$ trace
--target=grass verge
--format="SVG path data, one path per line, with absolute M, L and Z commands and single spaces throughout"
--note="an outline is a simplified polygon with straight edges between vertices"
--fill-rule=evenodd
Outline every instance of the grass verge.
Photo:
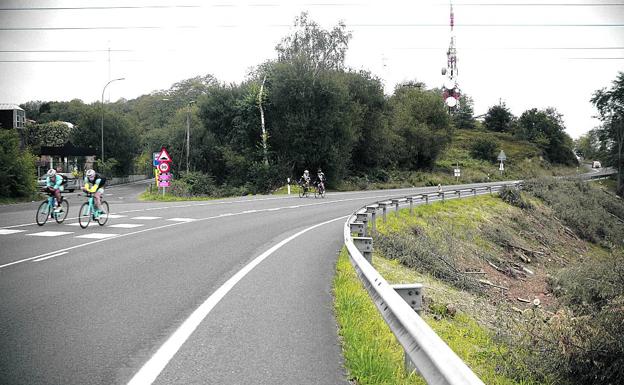
M 36 193 L 34 195 L 26 197 L 12 198 L 4 197 L 0 197 L 0 205 L 14 204 L 19 203 L 24 203 L 37 201 L 42 200 L 45 198 L 43 194 Z
M 337 265 L 337 272 L 334 282 L 335 308 L 339 326 L 339 334 L 342 340 L 345 364 L 353 381 L 359 385 L 376 384 L 395 385 L 426 384 L 419 375 L 406 373 L 403 364 L 403 350 L 370 299 L 351 265 L 346 249 L 342 248 Z M 486 384 L 506 385 L 517 384 L 526 385 L 534 383 L 528 380 L 517 381 L 504 375 L 500 369 L 505 366 L 504 358 L 506 347 L 495 342 L 488 330 L 480 326 L 473 318 L 459 311 L 452 317 L 447 315 L 439 316 L 442 312 L 434 310 L 441 306 L 434 306 L 425 314 L 424 319 L 433 329 Z M 397 263 L 376 255 L 374 258 L 376 267 L 383 274 L 388 273 L 393 279 L 388 282 L 423 282 L 423 278 L 434 286 L 434 290 L 426 291 L 426 295 L 435 297 L 433 303 L 442 303 L 450 287 L 440 288 L 445 285 L 425 277 Z
M 146 191 L 139 195 L 139 200 L 144 201 L 157 201 L 166 202 L 189 201 L 202 201 L 218 199 L 219 198 L 215 198 L 206 196 L 184 197 L 180 197 L 168 194 L 163 195 L 158 193 L 150 193 Z

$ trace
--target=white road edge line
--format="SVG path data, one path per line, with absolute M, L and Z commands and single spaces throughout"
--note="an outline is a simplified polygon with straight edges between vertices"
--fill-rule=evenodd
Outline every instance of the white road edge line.
M 33 262 L 38 262 L 46 260 L 52 258 L 67 254 L 69 253 L 66 251 L 64 252 L 63 252 L 55 254 L 45 257 L 33 260 Z
M 252 270 L 265 259 L 277 250 L 292 240 L 309 231 L 326 224 L 347 218 L 349 216 L 343 216 L 311 226 L 283 240 L 266 251 L 257 257 L 240 270 L 220 287 L 201 304 L 180 326 L 145 364 L 141 368 L 128 383 L 128 385 L 145 385 L 152 384 L 181 347 L 211 311 L 230 290 Z

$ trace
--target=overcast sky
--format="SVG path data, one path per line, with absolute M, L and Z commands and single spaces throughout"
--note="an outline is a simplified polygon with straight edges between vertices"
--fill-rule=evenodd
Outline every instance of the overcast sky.
M 398 82 L 417 79 L 432 87 L 441 86 L 443 79 L 439 70 L 446 64 L 446 51 L 450 38 L 448 1 L 289 0 L 215 1 L 179 0 L 104 1 L 100 0 L 0 0 L 0 102 L 20 104 L 30 100 L 65 101 L 77 98 L 89 103 L 100 100 L 103 88 L 109 79 L 126 78 L 107 86 L 107 99 L 132 98 L 171 86 L 174 82 L 199 75 L 212 74 L 222 82 L 242 82 L 250 68 L 276 56 L 274 48 L 280 39 L 291 32 L 294 18 L 304 10 L 327 30 L 343 20 L 353 35 L 345 63 L 351 68 L 368 70 L 383 79 L 387 94 Z M 563 114 L 568 133 L 575 138 L 600 124 L 591 116 L 596 113 L 589 101 L 594 90 L 609 86 L 619 71 L 624 71 L 624 0 L 463 0 L 453 1 L 460 88 L 475 99 L 475 115 L 482 114 L 502 99 L 516 116 L 530 108 L 555 107 Z

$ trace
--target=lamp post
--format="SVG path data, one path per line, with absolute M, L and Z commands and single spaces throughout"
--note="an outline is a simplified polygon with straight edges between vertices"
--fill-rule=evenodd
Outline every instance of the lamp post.
M 189 159 L 190 149 L 190 109 L 191 105 L 195 103 L 194 99 L 193 101 L 189 101 L 187 107 L 187 120 L 186 141 L 186 170 L 188 174 L 190 167 Z
M 125 78 L 118 78 L 116 79 L 110 80 L 104 87 L 102 93 L 101 104 L 102 102 L 101 109 L 101 151 L 102 155 L 101 158 L 103 164 L 104 162 L 104 130 L 103 132 L 104 124 L 104 96 L 105 90 L 109 84 L 115 81 L 125 80 Z

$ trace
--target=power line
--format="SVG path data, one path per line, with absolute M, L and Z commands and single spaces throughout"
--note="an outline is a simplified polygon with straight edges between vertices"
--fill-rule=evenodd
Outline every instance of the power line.
M 191 25 L 189 26 L 109 26 L 87 27 L 4 27 L 0 28 L 0 31 L 45 31 L 68 30 L 131 30 L 136 29 L 140 30 L 175 29 L 196 29 L 200 27 Z
M 202 6 L 196 5 L 146 5 L 144 6 L 104 6 L 82 7 L 12 7 L 0 8 L 0 11 L 45 11 L 68 10 L 97 10 L 120 9 L 160 9 L 183 8 L 199 8 Z

